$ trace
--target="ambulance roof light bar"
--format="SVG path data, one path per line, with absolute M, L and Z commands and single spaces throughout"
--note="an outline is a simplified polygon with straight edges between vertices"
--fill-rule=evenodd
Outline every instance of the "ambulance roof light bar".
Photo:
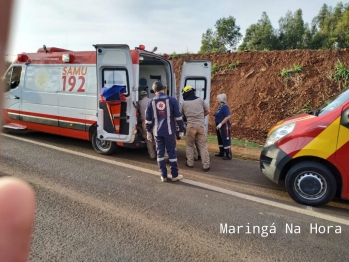
M 18 62 L 27 62 L 29 57 L 28 56 L 27 54 L 23 53 L 22 54 L 18 54 L 17 57 Z
M 135 49 L 139 50 L 143 50 L 144 51 L 145 50 L 145 46 L 140 44 L 139 47 L 135 47 Z
M 136 51 L 137 50 L 147 51 L 145 49 L 145 45 L 140 44 L 139 47 L 135 47 Z M 154 53 L 157 49 L 156 45 L 151 52 L 152 53 Z

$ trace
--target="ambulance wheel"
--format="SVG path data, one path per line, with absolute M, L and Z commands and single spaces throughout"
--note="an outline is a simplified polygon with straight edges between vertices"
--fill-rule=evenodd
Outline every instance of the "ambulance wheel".
M 285 183 L 286 189 L 289 194 L 293 200 L 301 204 L 315 207 L 325 205 L 331 201 L 334 197 L 336 193 L 336 181 L 331 171 L 327 167 L 320 163 L 316 162 L 300 162 L 292 167 L 288 172 L 286 176 Z
M 117 146 L 116 142 L 101 140 L 97 138 L 97 132 L 95 129 L 92 134 L 91 140 L 92 144 L 93 147 L 96 152 L 103 155 L 110 155 L 114 153 L 117 149 L 118 146 Z

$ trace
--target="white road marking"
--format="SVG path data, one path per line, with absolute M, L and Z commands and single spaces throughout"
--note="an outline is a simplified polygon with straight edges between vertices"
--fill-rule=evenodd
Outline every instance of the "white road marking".
M 202 188 L 229 195 L 239 198 L 274 207 L 297 213 L 305 215 L 312 217 L 317 218 L 344 225 L 349 226 L 349 220 L 340 218 L 333 216 L 316 212 L 314 209 L 309 209 L 309 207 L 303 207 L 305 208 L 291 206 L 286 204 L 279 203 L 269 200 L 268 200 L 238 192 L 217 187 L 199 182 L 193 181 L 188 179 L 184 179 L 180 182 L 192 185 Z M 39 145 L 48 148 L 63 152 L 72 154 L 91 159 L 114 165 L 158 176 L 159 178 L 159 173 L 156 171 L 136 166 L 129 164 L 117 162 L 115 160 L 111 160 L 82 153 L 67 149 L 65 149 L 35 141 L 6 134 L 2 134 L 3 136 L 15 139 L 29 143 Z

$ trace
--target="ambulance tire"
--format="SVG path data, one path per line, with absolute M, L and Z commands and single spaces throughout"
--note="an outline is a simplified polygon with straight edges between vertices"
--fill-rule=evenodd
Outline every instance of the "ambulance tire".
M 307 161 L 308 162 L 301 162 L 293 166 L 288 172 L 286 176 L 285 183 L 286 189 L 289 194 L 293 200 L 301 204 L 315 207 L 325 205 L 331 201 L 335 197 L 337 187 L 336 180 L 333 175 L 331 171 L 324 165 L 320 163 Z
M 91 139 L 92 145 L 95 151 L 100 154 L 105 155 L 110 155 L 116 152 L 118 147 L 116 143 L 116 142 L 101 140 L 97 138 L 97 132 L 95 129 L 92 133 Z

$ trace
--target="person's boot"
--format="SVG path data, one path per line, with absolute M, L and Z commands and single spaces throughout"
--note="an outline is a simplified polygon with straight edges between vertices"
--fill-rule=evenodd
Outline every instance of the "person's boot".
M 220 152 L 215 154 L 216 157 L 223 157 L 224 155 L 224 150 L 221 146 L 219 149 L 220 149 Z
M 225 157 L 224 155 L 223 160 L 231 160 L 232 159 L 232 155 L 231 150 L 230 148 L 224 150 L 225 152 Z

